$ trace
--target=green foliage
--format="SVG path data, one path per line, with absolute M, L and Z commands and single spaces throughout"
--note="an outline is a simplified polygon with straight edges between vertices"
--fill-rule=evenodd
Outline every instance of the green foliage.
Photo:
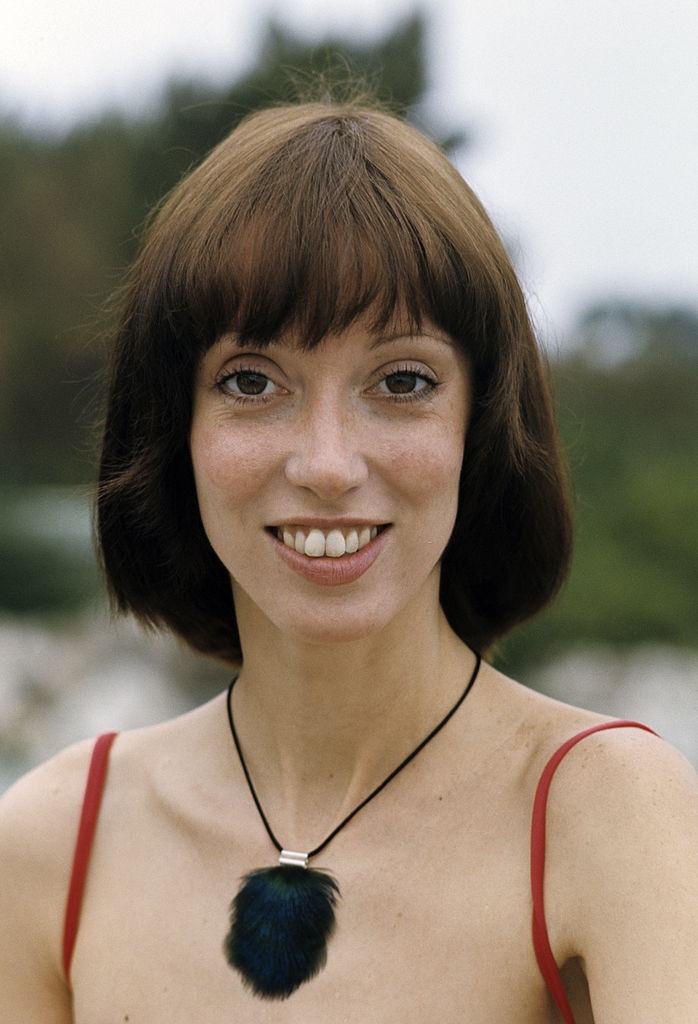
M 498 662 L 520 666 L 550 657 L 574 643 L 596 642 L 625 647 L 652 641 L 697 648 L 696 586 L 698 563 L 698 320 L 685 310 L 651 310 L 635 309 L 637 353 L 610 366 L 598 361 L 598 335 L 590 347 L 552 367 L 559 426 L 572 471 L 575 494 L 577 532 L 574 559 L 569 580 L 554 605 L 533 622 L 516 631 L 502 646 Z

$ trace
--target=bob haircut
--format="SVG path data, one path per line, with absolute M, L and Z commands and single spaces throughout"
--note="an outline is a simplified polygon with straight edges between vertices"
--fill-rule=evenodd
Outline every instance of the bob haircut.
M 547 606 L 568 574 L 573 535 L 569 481 L 555 426 L 550 389 L 519 282 L 501 240 L 476 196 L 437 146 L 416 129 L 380 107 L 353 99 L 274 106 L 248 115 L 170 194 L 151 218 L 142 245 L 126 279 L 112 360 L 97 502 L 97 537 L 112 604 L 151 626 L 170 629 L 197 651 L 237 664 L 242 656 L 229 575 L 209 544 L 200 519 L 189 450 L 193 383 L 200 358 L 222 333 L 234 331 L 242 342 L 263 347 L 286 331 L 293 331 L 303 352 L 366 315 L 370 331 L 381 332 L 399 314 L 417 332 L 425 314 L 452 337 L 468 357 L 472 379 L 472 406 L 460 479 L 457 518 L 441 562 L 440 604 L 452 628 L 472 650 L 484 652 L 510 629 Z

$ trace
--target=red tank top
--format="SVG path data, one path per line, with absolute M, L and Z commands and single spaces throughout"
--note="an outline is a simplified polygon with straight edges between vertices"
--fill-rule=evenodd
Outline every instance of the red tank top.
M 588 735 L 606 729 L 628 726 L 640 728 L 657 735 L 649 726 L 630 720 L 616 720 L 589 727 L 566 740 L 550 757 L 541 774 L 534 798 L 531 827 L 530 868 L 532 903 L 532 939 L 539 969 L 565 1024 L 575 1024 L 574 1019 L 549 942 L 545 919 L 543 889 L 545 850 L 545 825 L 548 791 L 554 774 L 561 760 L 574 745 Z M 95 743 L 89 768 L 77 837 L 65 915 L 63 942 L 63 967 L 66 980 L 70 987 L 70 971 L 73 951 L 77 935 L 82 899 L 91 849 L 104 787 L 110 750 L 117 733 L 112 732 L 101 735 Z

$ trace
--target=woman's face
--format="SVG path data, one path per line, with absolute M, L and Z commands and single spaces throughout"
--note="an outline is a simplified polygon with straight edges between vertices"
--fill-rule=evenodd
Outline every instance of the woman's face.
M 362 637 L 390 623 L 407 603 L 424 596 L 438 604 L 439 562 L 455 523 L 465 433 L 470 411 L 470 382 L 466 357 L 444 333 L 426 319 L 421 335 L 401 334 L 393 328 L 383 336 L 371 335 L 361 319 L 340 335 L 329 336 L 312 353 L 298 351 L 292 337 L 261 352 L 250 345 L 238 347 L 234 336 L 224 336 L 205 354 L 197 373 L 190 444 L 200 512 L 209 541 L 230 574 L 235 602 L 262 614 L 281 631 L 312 642 L 345 641 Z M 371 525 L 389 525 L 364 547 Z M 312 519 L 346 520 L 341 524 L 327 522 L 311 533 Z M 281 523 L 285 524 L 286 544 L 276 532 Z

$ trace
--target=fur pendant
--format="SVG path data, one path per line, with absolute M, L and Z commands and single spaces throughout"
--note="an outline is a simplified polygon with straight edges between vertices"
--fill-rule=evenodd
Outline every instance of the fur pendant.
M 242 877 L 243 884 L 230 905 L 231 927 L 223 946 L 227 962 L 241 974 L 244 986 L 255 995 L 268 1000 L 288 998 L 301 984 L 318 974 L 326 964 L 327 955 L 326 944 L 335 927 L 334 907 L 340 892 L 336 880 L 327 871 L 287 864 L 253 871 Z

